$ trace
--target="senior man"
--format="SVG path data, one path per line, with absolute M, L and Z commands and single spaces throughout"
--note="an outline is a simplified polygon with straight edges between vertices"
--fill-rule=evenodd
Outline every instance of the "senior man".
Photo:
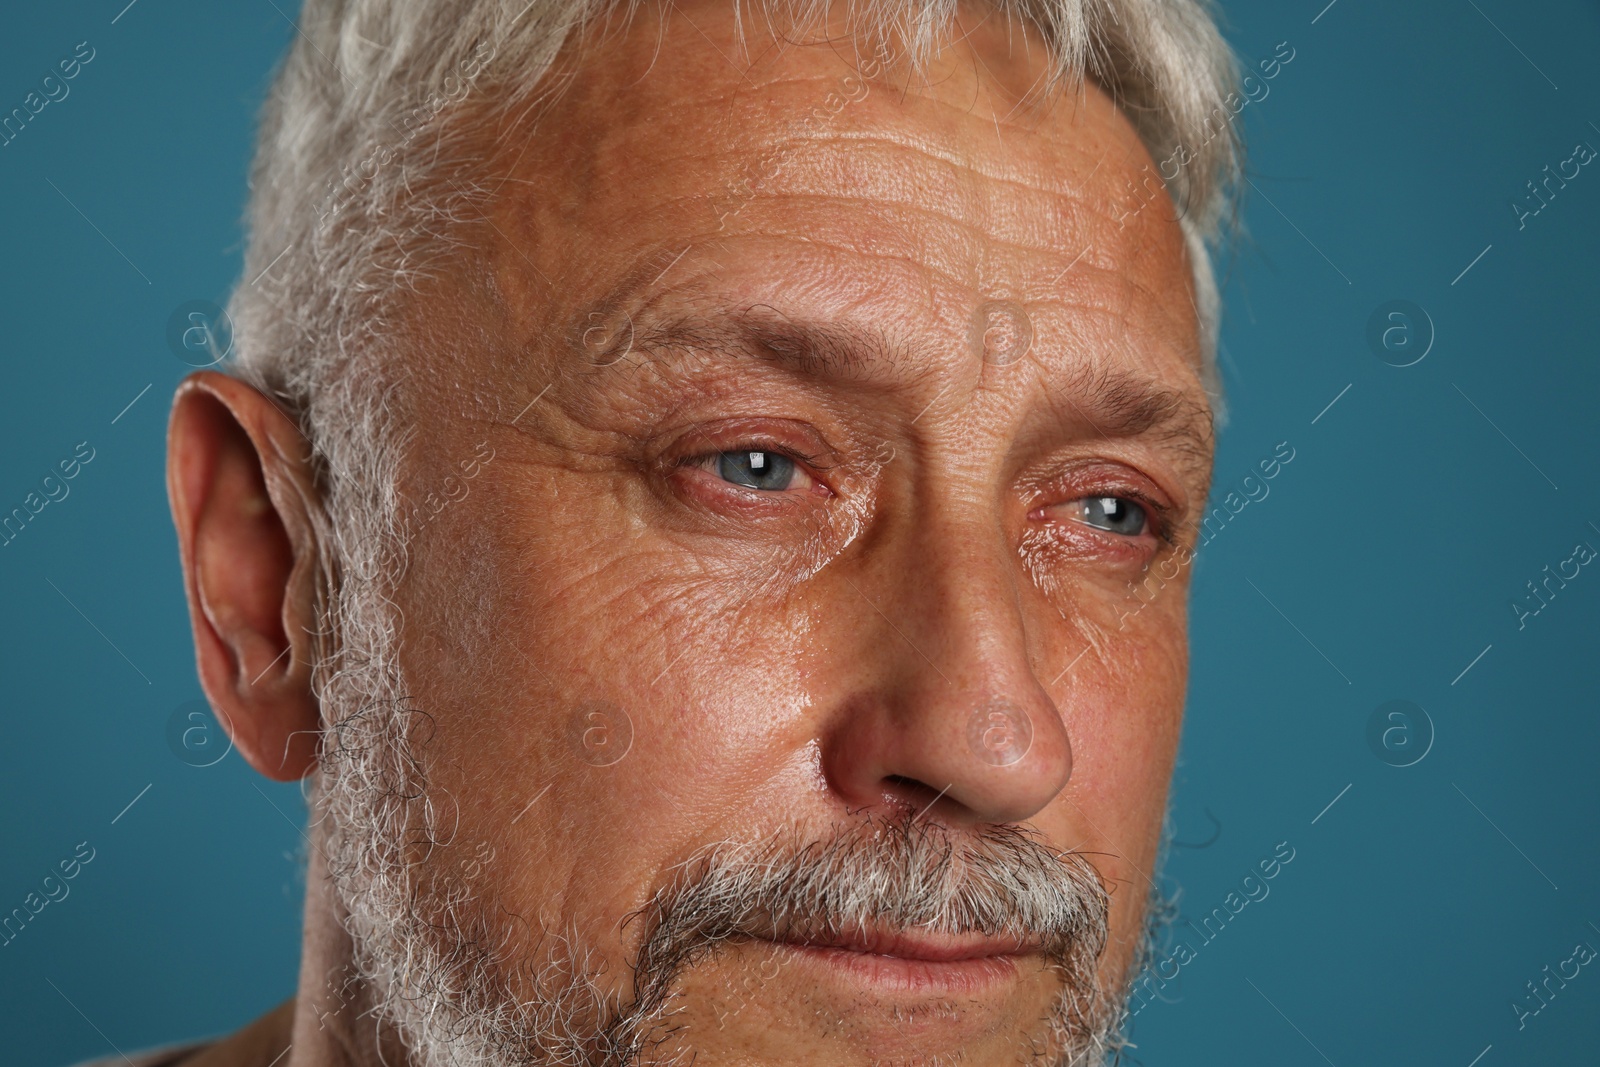
M 1208 258 L 1235 172 L 1233 60 L 1195 0 L 1041 0 L 1020 5 L 893 0 L 808 5 L 586 0 L 309 0 L 262 120 L 232 374 L 199 372 L 180 387 L 171 420 L 169 482 L 203 687 L 240 753 L 269 778 L 310 779 L 311 825 L 302 967 L 295 997 L 231 1039 L 151 1055 L 152 1065 L 971 1065 L 1100 1063 L 1116 1055 L 1127 983 L 1143 949 L 1187 672 L 1185 585 L 1211 464 L 1217 298 Z

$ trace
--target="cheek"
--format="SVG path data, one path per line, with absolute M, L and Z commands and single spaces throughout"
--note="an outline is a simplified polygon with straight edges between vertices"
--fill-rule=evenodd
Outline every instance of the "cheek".
M 1174 582 L 1104 642 L 1088 658 L 1094 658 L 1097 676 L 1090 690 L 1096 694 L 1092 717 L 1083 724 L 1084 747 L 1092 752 L 1107 777 L 1141 798 L 1150 798 L 1147 813 L 1164 805 L 1165 793 L 1179 737 L 1187 677 L 1186 589 Z
M 1091 650 L 1051 692 L 1065 718 L 1074 758 L 1072 777 L 1054 812 L 1060 824 L 1051 836 L 1070 845 L 1081 841 L 1112 888 L 1114 932 L 1119 942 L 1129 946 L 1140 934 L 1139 918 L 1150 888 L 1180 731 L 1186 679 L 1187 651 L 1181 597 L 1172 596 L 1169 603 L 1153 602 L 1121 631 L 1090 632 Z
M 1024 544 L 1023 561 L 1044 602 L 1033 614 L 1029 628 L 1041 636 L 1033 642 L 1037 676 L 1044 680 L 1064 718 L 1073 753 L 1073 772 L 1064 796 L 1080 804 L 1107 838 L 1109 852 L 1130 857 L 1147 871 L 1156 846 L 1180 730 L 1187 675 L 1187 572 L 1181 566 L 1170 580 L 1160 561 L 1143 573 L 1134 567 L 1105 572 L 1053 558 L 1054 548 L 1043 542 Z
M 616 922 L 642 904 L 661 868 L 714 837 L 752 829 L 731 824 L 730 812 L 770 820 L 771 809 L 747 801 L 763 782 L 792 777 L 790 733 L 805 709 L 793 643 L 806 640 L 806 618 L 782 608 L 783 597 L 751 596 L 752 582 L 730 579 L 716 559 L 703 563 L 671 539 L 632 525 L 622 504 L 586 478 L 544 479 L 499 461 L 474 480 L 471 496 L 443 511 L 415 550 L 414 578 L 403 596 L 411 687 L 436 722 L 426 760 L 431 792 L 451 804 L 439 821 L 448 828 L 460 814 L 460 842 L 429 861 L 453 871 L 470 863 L 473 842 L 492 841 L 498 853 L 478 880 L 506 898 L 511 912 L 562 916 L 620 954 Z
M 1135 841 L 1155 840 L 1180 733 L 1184 693 L 1186 655 L 1182 630 L 1162 627 L 1163 632 L 1124 634 L 1102 648 L 1090 652 L 1072 671 L 1070 684 L 1058 687 L 1054 695 L 1065 717 L 1074 755 L 1073 775 L 1067 790 L 1081 797 L 1080 803 L 1104 806 L 1108 823 L 1095 822 L 1111 833 L 1112 824 L 1127 827 L 1120 843 L 1124 849 L 1135 849 Z

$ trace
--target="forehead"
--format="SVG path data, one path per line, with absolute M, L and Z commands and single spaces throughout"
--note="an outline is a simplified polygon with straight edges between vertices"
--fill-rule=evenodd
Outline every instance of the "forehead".
M 732 304 L 770 302 L 776 293 L 808 315 L 852 313 L 955 336 L 967 332 L 975 307 L 1001 299 L 1025 306 L 1037 336 L 1075 350 L 1117 354 L 1198 388 L 1200 359 L 1188 259 L 1170 202 L 1132 125 L 1103 92 L 1087 81 L 1045 100 L 1025 98 L 1049 72 L 1039 32 L 995 15 L 962 15 L 956 41 L 919 74 L 908 69 L 893 45 L 875 54 L 852 38 L 781 40 L 751 18 L 736 26 L 730 5 L 691 2 L 642 13 L 628 27 L 596 27 L 571 41 L 553 75 L 561 88 L 533 133 L 502 138 L 494 172 L 508 177 L 495 214 L 503 237 L 496 270 L 529 337 L 566 331 L 594 307 L 623 306 L 691 282 L 702 308 L 708 287 Z

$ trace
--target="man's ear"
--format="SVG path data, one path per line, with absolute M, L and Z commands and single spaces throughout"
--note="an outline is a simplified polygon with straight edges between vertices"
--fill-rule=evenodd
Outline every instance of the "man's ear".
M 310 465 L 311 447 L 294 423 L 268 398 L 241 380 L 204 370 L 186 377 L 177 391 L 169 424 L 167 477 L 170 502 L 177 531 L 202 687 L 214 712 L 244 758 L 259 772 L 279 782 L 302 778 L 315 766 L 320 735 L 318 706 L 311 690 L 312 631 L 317 629 L 317 536 L 313 518 L 320 506 Z

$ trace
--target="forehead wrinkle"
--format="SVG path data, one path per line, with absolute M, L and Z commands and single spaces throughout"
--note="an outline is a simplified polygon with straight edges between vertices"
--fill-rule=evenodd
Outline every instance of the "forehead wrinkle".
M 1072 267 L 1070 289 L 1061 285 L 1025 292 L 1023 299 L 1028 306 L 1054 304 L 1081 324 L 1089 316 L 1107 319 L 1122 335 L 1131 332 L 1147 338 L 1149 343 L 1162 343 L 1144 320 L 1128 313 L 1139 293 L 1148 298 L 1153 306 L 1158 305 L 1156 288 L 1131 280 L 1129 270 L 1094 262 L 1098 257 L 1091 254 Z M 875 260 L 909 266 L 954 292 L 966 289 L 971 282 L 925 259 L 914 259 L 904 253 L 868 250 L 819 238 L 800 228 L 790 232 L 775 228 L 737 235 L 727 242 L 730 247 L 740 239 L 769 241 L 800 240 L 810 247 L 837 253 L 841 257 L 863 261 L 866 268 Z M 1193 326 L 1175 322 L 1164 311 L 1161 317 L 1186 339 L 1194 333 Z M 938 301 L 936 285 L 927 285 L 928 299 Z M 972 227 L 960 218 L 950 220 L 956 225 Z M 1052 278 L 1061 279 L 1062 273 L 1051 266 Z M 1040 245 L 1039 250 L 1053 251 L 1056 246 Z M 974 304 L 984 297 L 974 291 Z M 962 313 L 956 320 L 964 324 L 967 316 Z M 1056 259 L 1074 259 L 1061 252 Z M 863 269 L 855 273 L 867 276 L 871 270 Z M 1138 290 L 1138 294 L 1129 293 L 1130 285 Z M 1140 345 L 1127 346 L 1136 353 Z
M 755 119 L 750 128 L 759 129 L 775 117 L 783 120 L 772 137 L 759 139 L 768 146 L 782 144 L 786 134 L 796 141 L 809 140 L 807 133 L 825 135 L 845 132 L 832 127 L 817 130 L 808 110 L 792 99 L 808 86 L 836 86 L 842 77 L 861 77 L 847 66 L 842 70 L 783 70 L 760 82 L 748 81 L 748 72 L 736 83 L 701 89 L 698 100 L 707 115 L 721 113 L 714 123 L 726 130 L 742 130 L 740 119 Z M 666 97 L 670 103 L 682 87 L 674 85 L 658 88 L 643 80 L 626 85 L 600 84 L 572 101 L 572 111 L 592 113 L 602 119 L 589 126 L 600 135 L 583 139 L 591 153 L 622 146 L 638 130 L 655 139 L 666 137 L 660 119 L 676 110 L 652 98 Z M 931 109 L 932 113 L 916 117 L 916 124 L 947 133 L 960 124 L 941 120 L 955 115 L 970 121 L 981 135 L 991 124 L 973 114 L 978 99 L 966 105 L 919 93 L 903 95 L 894 113 L 886 114 L 882 104 L 868 105 L 876 114 L 867 117 L 867 124 L 905 123 L 904 108 Z M 1006 125 L 1018 133 L 1031 132 L 1058 146 L 1071 142 L 1012 124 L 1009 119 L 1025 101 L 1020 100 L 1007 111 Z M 618 112 L 648 117 L 635 122 L 616 122 Z M 788 95 L 777 100 L 759 96 L 777 91 Z M 685 153 L 685 158 L 703 159 L 703 151 Z M 667 125 L 681 133 L 684 122 L 673 121 Z M 671 138 L 672 143 L 693 143 L 696 139 Z M 982 93 L 982 84 L 974 84 L 974 90 Z M 728 147 L 739 143 L 730 136 Z M 925 131 L 919 131 L 931 141 L 935 140 Z M 652 155 L 653 165 L 659 162 L 659 156 Z M 905 103 L 914 94 L 914 104 Z M 859 103 L 851 109 L 859 114 Z
M 1063 176 L 1059 184 L 1046 179 L 1067 172 L 1068 167 L 1032 167 L 1032 175 L 998 174 L 982 161 L 955 157 L 941 150 L 903 144 L 889 137 L 835 132 L 805 140 L 811 147 L 831 140 L 849 143 L 818 158 L 801 158 L 802 166 L 781 169 L 771 182 L 752 192 L 746 217 L 758 206 L 811 197 L 828 205 L 859 206 L 881 214 L 889 210 L 908 211 L 985 238 L 989 243 L 1028 252 L 1059 250 L 1063 240 L 1111 249 L 1154 243 L 1159 249 L 1182 256 L 1178 227 L 1170 211 L 1139 211 L 1131 228 L 1117 224 L 1126 206 L 1117 197 L 1089 195 L 1086 177 L 1076 184 Z M 938 165 L 940 177 L 930 180 L 928 169 L 912 165 L 906 158 L 911 152 Z M 858 150 L 881 146 L 884 150 L 873 155 L 883 166 L 863 168 Z
M 849 274 L 856 279 L 875 278 L 881 289 L 883 277 L 870 269 L 874 260 L 910 267 L 923 276 L 916 279 L 924 297 L 934 299 L 926 274 L 955 287 L 959 280 L 934 266 L 897 252 L 881 252 L 833 242 L 799 229 L 792 232 L 774 228 L 721 235 L 681 236 L 645 252 L 630 269 L 596 301 L 578 310 L 571 322 L 580 324 L 619 314 L 626 314 L 637 333 L 654 318 L 661 323 L 670 323 L 675 317 L 686 318 L 698 308 L 706 317 L 725 314 L 713 289 L 705 281 L 728 269 L 708 256 L 706 249 L 732 255 L 741 242 L 775 243 L 800 242 L 811 250 L 863 262 Z M 792 275 L 784 281 L 785 288 L 816 288 L 826 276 L 813 269 L 800 276 Z M 868 350 L 889 351 L 894 347 L 881 332 L 878 337 L 862 337 L 854 347 Z M 786 314 L 778 308 L 758 299 L 744 304 L 746 310 L 765 305 L 775 317 Z M 677 299 L 687 305 L 688 311 L 673 311 L 670 304 Z M 672 280 L 663 283 L 664 267 L 670 259 Z M 683 249 L 674 259 L 672 248 Z M 770 250 L 761 257 L 771 259 Z M 735 304 L 731 297 L 721 298 Z
M 911 168 L 894 173 L 878 173 L 871 185 L 850 192 L 841 188 L 842 183 L 830 168 L 803 179 L 789 181 L 784 188 L 763 191 L 757 197 L 767 204 L 791 200 L 815 200 L 841 207 L 862 208 L 881 214 L 893 209 L 960 228 L 995 245 L 1030 252 L 1057 250 L 1061 241 L 1050 232 L 1065 229 L 1072 218 L 1109 217 L 1079 194 L 1059 192 L 1018 180 L 988 178 L 977 171 L 949 171 L 946 176 L 961 183 L 946 186 Z M 992 181 L 1009 185 L 1008 195 L 972 183 Z
M 1162 288 L 1144 281 L 1138 272 L 1105 260 L 1097 247 L 1091 244 L 1078 261 L 1056 276 L 1052 284 L 1034 301 L 1042 306 L 1060 308 L 1061 319 L 1077 337 L 1100 338 L 1089 342 L 1106 348 L 1109 337 L 1125 340 L 1125 344 L 1108 344 L 1143 364 L 1145 349 L 1154 344 L 1171 352 L 1180 364 L 1200 375 L 1202 361 L 1198 353 L 1198 317 L 1192 320 L 1167 308 L 1162 299 Z M 1188 292 L 1189 280 L 1181 276 L 1172 282 Z
M 889 203 L 837 195 L 791 193 L 781 199 L 797 201 L 820 201 L 826 206 L 850 203 L 876 209 L 891 207 L 963 232 L 966 238 L 980 238 L 989 251 L 1012 251 L 1025 254 L 1047 253 L 1053 257 L 1049 264 L 1041 262 L 1027 264 L 1030 273 L 1059 278 L 1063 275 L 1058 260 L 1073 258 L 1063 253 L 1061 242 L 1044 240 L 1033 243 L 996 235 L 971 219 L 920 206 L 911 201 Z M 782 228 L 773 221 L 759 230 L 739 235 L 785 240 L 801 240 L 809 245 L 851 256 L 908 262 L 948 286 L 965 289 L 973 284 L 971 277 L 960 277 L 931 258 L 914 258 L 906 252 L 878 251 L 819 238 L 800 221 L 791 228 Z M 915 221 L 885 219 L 883 224 L 922 252 L 930 251 L 929 226 L 918 227 Z M 1128 270 L 1095 267 L 1097 272 L 1111 279 L 1127 280 Z M 972 254 L 970 242 L 951 246 L 944 251 L 957 249 Z M 1056 295 L 1056 289 L 1041 289 L 1040 297 Z M 1143 285 L 1141 292 L 1152 294 L 1156 291 Z M 1087 256 L 1078 268 L 1090 265 Z
M 816 130 L 813 121 L 800 114 L 770 136 L 744 141 L 730 137 L 723 148 L 746 150 L 757 144 L 767 147 L 823 143 L 834 139 L 859 143 L 881 141 L 902 152 L 911 151 L 996 181 L 1016 182 L 998 172 L 1002 169 L 1016 170 L 1022 165 L 1047 175 L 1072 171 L 1058 161 L 1022 158 L 1010 147 L 1016 140 L 1002 141 L 1003 153 L 977 152 L 964 153 L 946 145 L 955 126 L 965 125 L 986 143 L 991 125 L 971 114 L 971 109 L 940 98 L 918 96 L 918 111 L 928 112 L 915 116 L 904 114 L 904 106 L 891 110 L 882 105 L 863 102 L 840 114 L 860 119 L 853 128 L 834 125 Z M 671 144 L 685 144 L 698 139 L 668 135 L 668 128 L 683 134 L 683 123 L 620 123 L 611 115 L 597 125 L 601 136 L 585 139 L 595 151 L 604 143 L 625 151 L 637 133 L 650 140 L 666 140 Z M 1007 125 L 1020 137 L 1031 135 L 1030 146 L 1089 155 L 1077 143 L 1092 131 L 1081 131 L 1081 136 L 1062 136 L 1043 120 L 1037 128 L 1027 129 L 1010 123 L 1008 114 Z M 719 107 L 728 107 L 717 124 L 726 129 L 739 118 L 734 113 L 743 91 L 738 87 L 709 97 Z M 774 112 L 782 116 L 783 102 L 752 103 L 743 108 L 744 117 L 756 119 L 749 128 L 760 130 Z M 1124 160 L 1143 149 L 1122 113 L 1107 103 L 1125 141 Z M 775 78 L 771 84 L 795 87 L 821 78 L 817 75 L 798 73 L 789 78 Z M 899 140 L 876 133 L 866 127 L 880 127 L 887 123 L 902 130 Z M 988 156 L 1005 156 L 1010 168 L 982 166 Z M 661 153 L 649 152 L 636 157 L 651 160 L 652 171 L 660 167 Z M 1068 130 L 1079 133 L 1079 118 L 1068 118 Z M 941 112 L 965 122 L 939 122 Z M 672 158 L 704 159 L 703 151 Z M 1081 93 L 1071 103 L 1081 105 Z M 659 119 L 658 111 L 645 110 Z
M 636 320 L 636 347 L 647 352 L 678 352 L 711 353 L 731 359 L 752 358 L 789 370 L 815 377 L 866 380 L 895 375 L 897 369 L 908 366 L 906 346 L 895 341 L 884 328 L 845 321 L 828 321 L 790 316 L 770 304 L 757 303 L 723 311 L 661 312 L 646 318 L 643 326 Z
M 1069 179 L 1074 167 L 1062 156 L 1068 152 L 1085 159 L 1102 159 L 1075 140 L 1051 138 L 1035 129 L 1010 125 L 1010 129 L 1030 147 L 1051 150 L 1034 153 L 1014 151 L 1018 141 L 1001 142 L 1002 152 L 987 150 L 986 143 L 994 139 L 993 125 L 980 123 L 978 132 L 989 136 L 968 146 L 953 145 L 947 130 L 928 122 L 908 123 L 901 116 L 893 133 L 867 126 L 793 130 L 766 140 L 771 147 L 826 147 L 837 143 L 839 147 L 831 156 L 836 159 L 854 162 L 867 150 L 885 148 L 878 158 L 904 160 L 909 156 L 949 168 L 967 178 L 978 177 L 995 186 L 1019 186 L 1026 190 L 1060 196 L 1079 194 L 1081 186 Z M 1030 173 L 1042 179 L 1060 176 L 1059 186 L 1015 176 L 1020 173 Z M 1141 146 L 1130 146 L 1119 164 L 1126 164 Z M 857 166 L 862 173 L 873 173 L 875 167 Z

